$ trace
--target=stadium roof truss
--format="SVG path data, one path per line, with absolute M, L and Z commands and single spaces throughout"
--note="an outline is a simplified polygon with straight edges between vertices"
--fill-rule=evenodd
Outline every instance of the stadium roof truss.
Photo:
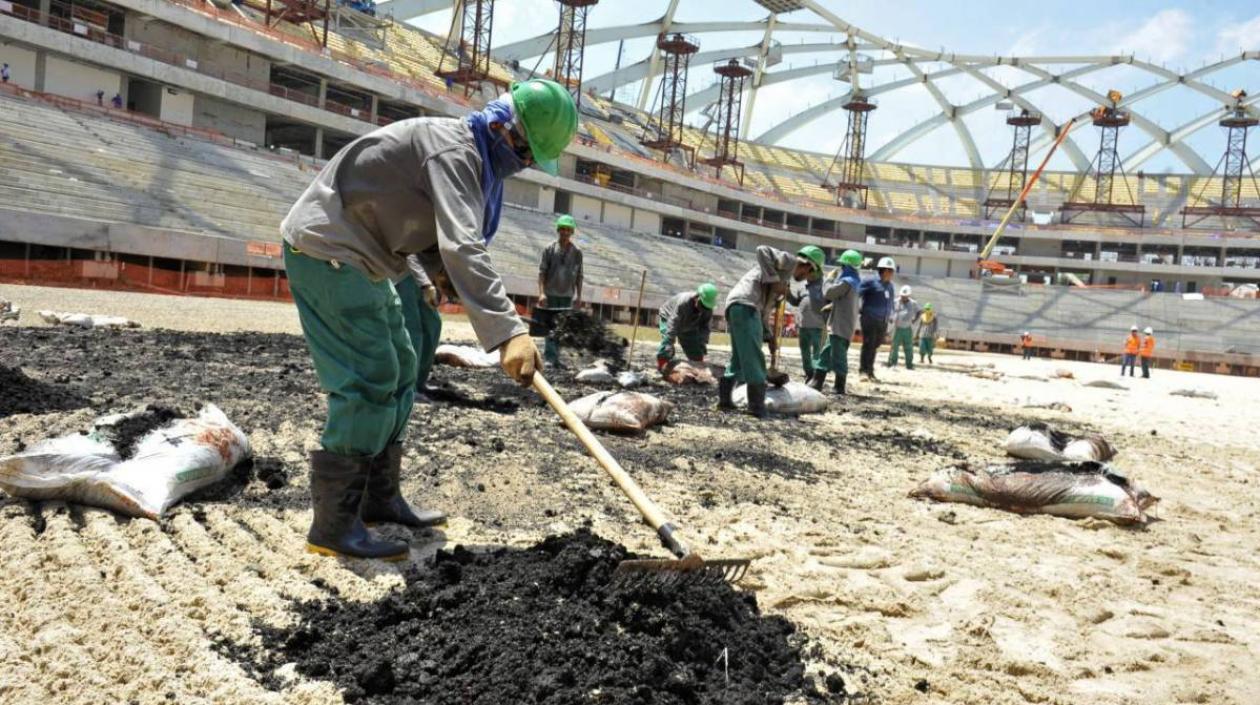
M 1210 175 L 1216 155 L 1207 160 L 1186 142 L 1187 137 L 1217 122 L 1232 99 L 1227 92 L 1205 82 L 1211 75 L 1245 61 L 1260 61 L 1260 50 L 1249 51 L 1182 73 L 1127 55 L 1083 55 L 1007 57 L 963 54 L 929 50 L 892 41 L 844 21 L 816 0 L 754 0 L 758 5 L 772 10 L 764 19 L 753 21 L 674 22 L 681 0 L 666 0 L 662 17 L 646 23 L 587 29 L 586 47 L 674 32 L 701 36 L 725 32 L 760 32 L 763 41 L 749 46 L 701 51 L 692 58 L 693 70 L 708 70 L 714 62 L 742 58 L 754 71 L 745 100 L 741 138 L 747 139 L 759 88 L 835 71 L 836 62 L 770 71 L 769 52 L 821 55 L 862 52 L 872 58 L 871 66 L 901 66 L 910 73 L 909 77 L 873 81 L 860 89 L 867 98 L 922 85 L 940 111 L 895 135 L 867 157 L 872 161 L 890 161 L 903 150 L 946 124 L 952 127 L 972 168 L 986 168 L 965 118 L 975 112 L 1005 102 L 1044 115 L 1051 114 L 1034 101 L 1034 93 L 1053 84 L 1090 102 L 1090 108 L 1108 102 L 1105 96 L 1078 81 L 1083 77 L 1121 64 L 1145 73 L 1154 82 L 1124 97 L 1119 106 L 1129 110 L 1133 124 L 1148 140 L 1123 160 L 1133 170 L 1166 149 L 1193 174 Z M 1179 85 L 1214 100 L 1218 106 L 1172 129 L 1164 129 L 1136 104 Z M 659 51 L 654 45 L 647 57 L 605 73 L 585 78 L 584 89 L 602 93 L 640 81 L 639 109 L 643 109 L 662 67 Z M 852 90 L 799 111 L 753 138 L 760 143 L 775 144 L 813 121 L 841 109 L 852 96 Z M 546 54 L 554 40 L 551 32 L 494 48 L 493 55 L 500 60 L 524 60 Z M 450 8 L 455 0 L 389 0 L 379 6 L 400 20 Z M 967 103 L 951 103 L 939 83 L 954 76 L 968 76 L 988 92 Z M 773 40 L 776 33 L 815 33 L 831 35 L 827 41 L 782 45 Z M 717 84 L 689 93 L 687 103 L 696 112 L 718 99 Z M 1009 67 L 1025 74 L 1029 80 L 1009 87 L 985 73 L 994 67 Z M 1091 158 L 1070 136 L 1062 146 L 1077 170 L 1088 170 Z M 823 22 L 784 21 L 774 10 L 781 7 L 810 11 Z M 1060 128 L 1047 118 L 1029 148 L 1034 151 L 1044 148 Z M 1249 115 L 1260 117 L 1260 86 L 1243 103 Z M 1088 119 L 1088 108 L 1076 117 Z

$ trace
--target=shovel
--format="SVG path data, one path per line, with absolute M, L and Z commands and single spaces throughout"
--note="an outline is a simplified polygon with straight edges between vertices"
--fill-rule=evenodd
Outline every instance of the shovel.
M 789 381 L 789 375 L 785 372 L 778 369 L 779 347 L 783 315 L 785 303 L 780 300 L 776 307 L 773 330 L 773 339 L 774 345 L 769 369 L 767 373 L 767 382 L 776 387 L 781 387 Z
M 637 559 L 621 561 L 613 575 L 627 578 L 639 576 L 668 585 L 699 583 L 714 584 L 723 582 L 735 583 L 745 575 L 750 564 L 750 559 L 704 560 L 686 545 L 677 534 L 677 528 L 642 490 L 563 400 L 541 373 L 535 372 L 532 386 L 556 412 L 633 504 L 648 525 L 654 529 L 663 544 L 677 559 Z

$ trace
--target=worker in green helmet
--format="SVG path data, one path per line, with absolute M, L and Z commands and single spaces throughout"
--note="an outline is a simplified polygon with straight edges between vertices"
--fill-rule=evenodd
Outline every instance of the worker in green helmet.
M 921 364 L 925 361 L 931 363 L 939 328 L 940 319 L 935 310 L 933 303 L 924 303 L 916 331 L 918 341 Z
M 554 173 L 556 160 L 577 131 L 577 111 L 570 91 L 551 81 L 532 80 L 513 84 L 508 93 L 463 118 L 418 118 L 397 121 L 356 139 L 337 153 L 297 200 L 281 224 L 288 282 L 321 387 L 328 394 L 328 414 L 319 449 L 310 454 L 313 514 L 307 549 L 325 555 L 402 560 L 410 554 L 406 542 L 378 537 L 365 524 L 384 522 L 420 529 L 444 522 L 442 512 L 412 509 L 400 492 L 403 434 L 411 414 L 417 374 L 417 355 L 406 328 L 403 298 L 418 299 L 407 258 L 413 254 L 432 278 L 437 271 L 462 303 L 483 349 L 499 351 L 503 370 L 519 384 L 529 385 L 542 360 L 486 251 L 498 227 L 504 180 L 532 164 Z
M 727 297 L 725 313 L 732 347 L 731 358 L 724 375 L 719 382 L 719 409 L 734 409 L 733 392 L 737 383 L 742 382 L 747 385 L 748 412 L 759 418 L 766 418 L 765 398 L 767 368 L 761 344 L 770 342 L 772 355 L 775 347 L 771 318 L 778 304 L 789 290 L 789 282 L 820 279 L 823 262 L 820 250 L 816 259 L 811 253 L 794 256 L 788 252 L 763 245 L 756 248 L 757 263 L 736 283 Z
M 807 381 L 813 378 L 815 368 L 815 360 L 822 347 L 823 331 L 825 324 L 825 316 L 822 310 L 825 304 L 822 294 L 822 277 L 807 280 L 801 291 L 788 291 L 787 303 L 797 308 L 797 319 L 798 341 L 804 375 Z M 800 248 L 797 256 L 804 256 L 812 261 L 825 262 L 825 255 L 820 248 L 811 245 Z
M 826 280 L 822 287 L 827 313 L 828 339 L 816 362 L 814 376 L 808 380 L 809 385 L 819 391 L 823 390 L 828 372 L 835 372 L 833 390 L 839 395 L 847 394 L 848 351 L 858 324 L 859 299 L 857 291 L 861 284 L 859 271 L 863 258 L 860 252 L 851 249 L 845 251 L 839 258 L 841 268 L 835 271 Z
M 572 242 L 577 224 L 571 215 L 559 215 L 555 222 L 557 240 L 544 249 L 540 262 L 538 280 L 538 297 L 534 317 L 545 332 L 544 361 L 549 367 L 562 368 L 559 343 L 555 336 L 559 318 L 566 312 L 580 306 L 583 280 L 583 252 Z
M 689 361 L 703 362 L 707 353 L 711 321 L 718 294 L 717 288 L 713 283 L 707 282 L 699 285 L 695 291 L 684 291 L 669 298 L 660 308 L 658 314 L 658 327 L 661 339 L 656 356 L 658 370 L 662 370 L 675 356 L 675 339 L 680 344 Z

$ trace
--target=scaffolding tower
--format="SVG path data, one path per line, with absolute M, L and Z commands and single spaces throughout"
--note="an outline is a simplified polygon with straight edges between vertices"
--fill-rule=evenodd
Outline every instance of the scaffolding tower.
M 1260 204 L 1244 205 L 1243 192 L 1244 183 L 1250 179 L 1253 190 L 1260 196 L 1260 188 L 1247 153 L 1248 130 L 1260 123 L 1260 119 L 1248 115 L 1243 100 L 1248 96 L 1244 90 L 1237 90 L 1232 93 L 1235 102 L 1226 106 L 1227 115 L 1217 123 L 1226 129 L 1226 149 L 1212 174 L 1221 176 L 1221 195 L 1219 205 L 1189 206 L 1182 209 L 1183 227 L 1192 228 L 1210 218 L 1218 218 L 1233 226 L 1237 220 L 1248 220 L 1252 226 L 1260 225 Z M 1207 189 L 1211 183 L 1211 179 L 1204 179 L 1193 202 L 1202 202 Z
M 1120 130 L 1130 124 L 1131 118 L 1129 112 L 1120 108 L 1119 104 L 1123 97 L 1119 91 L 1111 90 L 1107 95 L 1109 103 L 1096 107 L 1091 114 L 1093 124 L 1100 129 L 1100 148 L 1092 163 L 1093 173 L 1096 188 L 1093 201 L 1078 201 L 1074 199 L 1084 182 L 1082 178 L 1071 198 L 1061 206 L 1062 222 L 1069 223 L 1081 214 L 1089 212 L 1118 215 L 1128 223 L 1137 227 L 1144 226 L 1145 207 L 1139 204 L 1129 188 L 1122 161 L 1118 153 L 1118 138 Z M 1129 198 L 1129 203 L 1117 203 L 1114 199 L 1114 187 L 1117 171 L 1121 178 Z
M 308 24 L 314 39 L 321 46 L 327 47 L 328 28 L 330 12 L 330 0 L 266 0 L 265 17 L 267 27 L 273 27 L 283 21 L 296 25 Z M 323 26 L 317 30 L 317 25 Z
M 452 16 L 452 22 L 435 75 L 447 82 L 448 88 L 455 83 L 463 86 L 465 97 L 480 89 L 485 82 L 490 82 L 503 89 L 507 88 L 507 82 L 490 76 L 491 44 L 495 0 L 457 0 Z
M 574 97 L 575 105 L 580 106 L 587 17 L 591 7 L 598 4 L 599 0 L 557 0 L 559 7 L 559 24 L 556 37 L 556 51 L 553 72 L 555 80 L 570 90 Z
M 877 108 L 877 104 L 856 90 L 842 107 L 848 113 L 846 135 L 821 184 L 822 188 L 835 191 L 837 205 L 861 209 L 867 208 L 868 187 L 865 183 L 865 150 L 868 115 Z M 832 181 L 831 176 L 834 171 L 837 179 Z
M 1028 160 L 1031 131 L 1032 127 L 1041 124 L 1042 115 L 1022 108 L 1018 113 L 1012 110 L 1006 117 L 1006 123 L 1013 128 L 1013 146 L 1006 160 L 1008 178 L 1004 196 L 995 195 L 1000 192 L 1000 179 L 995 181 L 983 203 L 985 219 L 989 219 L 996 212 L 1004 212 L 1012 206 L 1027 182 Z M 1026 220 L 1026 201 L 1020 203 L 1018 209 L 1020 221 Z
M 683 137 L 687 75 L 691 56 L 699 51 L 699 42 L 695 37 L 678 33 L 668 35 L 661 34 L 657 40 L 657 47 L 664 57 L 664 66 L 658 90 L 657 102 L 652 111 L 654 124 L 648 125 L 640 141 L 645 147 L 662 151 L 665 162 L 674 152 L 683 152 L 687 166 L 694 169 L 696 148 L 683 142 Z
M 739 136 L 743 93 L 747 78 L 753 74 L 752 70 L 742 65 L 735 59 L 730 59 L 727 63 L 719 62 L 714 65 L 714 73 L 720 77 L 719 96 L 716 105 L 714 147 L 714 156 L 699 160 L 703 164 L 715 167 L 715 176 L 720 179 L 724 166 L 730 166 L 735 171 L 739 184 L 743 186 L 744 176 L 744 164 L 738 159 Z

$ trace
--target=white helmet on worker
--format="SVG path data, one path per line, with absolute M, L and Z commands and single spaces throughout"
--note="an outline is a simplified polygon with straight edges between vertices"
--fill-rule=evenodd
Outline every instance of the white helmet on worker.
M 1130 329 L 1132 333 L 1133 332 L 1137 332 L 1139 330 L 1138 326 L 1134 325 L 1132 325 Z
M 894 259 L 890 257 L 882 257 L 878 262 L 876 269 L 889 269 L 895 271 L 896 267 Z
M 1153 331 L 1152 327 L 1148 326 L 1144 329 L 1144 333 L 1147 335 L 1153 335 Z
M 900 290 L 900 296 L 904 297 L 908 297 L 911 295 L 912 291 L 911 287 L 908 285 L 903 285 Z

